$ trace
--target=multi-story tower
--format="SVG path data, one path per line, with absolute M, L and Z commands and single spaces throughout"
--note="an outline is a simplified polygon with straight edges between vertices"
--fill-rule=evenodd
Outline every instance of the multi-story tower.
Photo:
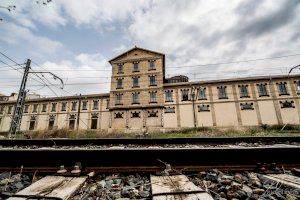
M 112 66 L 111 88 L 110 95 L 110 103 L 111 119 L 110 123 L 112 129 L 120 129 L 124 128 L 135 129 L 140 129 L 144 127 L 158 128 L 163 126 L 163 115 L 164 101 L 163 86 L 165 70 L 165 56 L 164 54 L 136 47 L 135 47 L 108 61 Z

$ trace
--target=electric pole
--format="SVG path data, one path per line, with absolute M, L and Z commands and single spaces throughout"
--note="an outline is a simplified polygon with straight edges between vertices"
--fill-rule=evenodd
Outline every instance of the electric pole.
M 26 84 L 30 67 L 31 61 L 29 58 L 26 63 L 26 65 L 23 76 L 21 84 L 19 91 L 17 100 L 13 114 L 12 120 L 9 132 L 9 138 L 11 138 L 12 134 L 15 136 L 16 136 L 16 132 L 19 128 L 21 122 L 25 100 L 26 96 L 26 92 L 25 87 L 26 89 Z
M 14 137 L 15 139 L 16 135 L 16 132 L 19 130 L 21 122 L 23 111 L 24 106 L 26 97 L 26 84 L 28 77 L 29 74 L 31 73 L 38 74 L 51 74 L 55 80 L 58 79 L 59 79 L 62 85 L 61 89 L 63 89 L 64 84 L 62 79 L 50 72 L 41 71 L 41 72 L 32 71 L 30 72 L 30 68 L 31 60 L 29 59 L 27 59 L 26 65 L 25 67 L 23 76 L 21 84 L 19 91 L 18 96 L 13 114 L 10 128 L 9 133 L 9 138 Z M 45 84 L 46 87 L 47 85 L 47 84 L 42 80 Z

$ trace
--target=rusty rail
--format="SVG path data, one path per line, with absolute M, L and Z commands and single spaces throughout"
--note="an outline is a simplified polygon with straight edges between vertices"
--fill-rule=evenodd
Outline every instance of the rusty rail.
M 77 162 L 81 163 L 83 170 L 87 171 L 92 169 L 96 170 L 127 171 L 130 169 L 138 171 L 159 171 L 165 167 L 158 159 L 170 164 L 177 169 L 184 169 L 187 171 L 198 171 L 195 169 L 204 169 L 213 167 L 222 168 L 230 167 L 238 169 L 253 169 L 257 163 L 276 163 L 287 168 L 300 166 L 300 146 L 288 147 L 289 146 L 280 147 L 274 146 L 266 148 L 262 147 L 236 148 L 173 148 L 151 149 L 144 148 L 134 149 L 44 149 L 4 149 L 0 150 L 0 157 L 2 158 L 0 164 L 0 169 L 19 169 L 22 165 L 24 170 L 29 169 L 58 169 L 59 165 L 64 165 L 69 169 Z

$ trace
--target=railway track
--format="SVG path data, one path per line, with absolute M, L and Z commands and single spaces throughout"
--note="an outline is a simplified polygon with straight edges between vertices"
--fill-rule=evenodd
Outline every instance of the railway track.
M 84 139 L 74 140 L 64 139 L 30 140 L 0 140 L 0 157 L 5 159 L 0 162 L 0 170 L 18 171 L 22 165 L 24 171 L 34 171 L 36 170 L 48 172 L 56 171 L 61 164 L 69 168 L 73 167 L 75 163 L 79 163 L 83 171 L 88 172 L 92 170 L 107 172 L 127 171 L 150 171 L 148 172 L 160 171 L 166 167 L 160 161 L 167 163 L 178 169 L 183 169 L 186 171 L 197 171 L 214 168 L 236 170 L 255 170 L 259 162 L 268 165 L 274 163 L 287 169 L 300 166 L 300 137 L 241 137 L 239 138 L 184 138 L 162 139 Z
M 0 172 L 13 172 L 14 176 L 7 176 L 7 180 L 12 180 L 9 187 L 0 186 L 6 190 L 0 194 L 0 199 L 44 198 L 38 194 L 31 193 L 39 188 L 43 190 L 51 188 L 52 193 L 47 195 L 67 194 L 66 187 L 75 189 L 68 198 L 57 197 L 54 199 L 81 199 L 85 196 L 95 198 L 100 196 L 105 199 L 116 199 L 122 197 L 133 199 L 139 198 L 154 199 L 169 195 L 178 196 L 182 199 L 186 195 L 207 195 L 211 199 L 218 199 L 224 195 L 228 198 L 234 196 L 239 199 L 248 197 L 255 199 L 268 196 L 270 180 L 285 185 L 281 195 L 288 195 L 300 196 L 293 193 L 300 191 L 300 184 L 299 179 L 284 173 L 293 168 L 300 168 L 300 137 L 243 137 L 239 138 L 183 138 L 161 139 L 81 139 L 77 140 L 61 139 L 33 140 L 0 140 Z M 37 182 L 26 185 L 28 178 L 22 183 L 22 191 L 15 188 L 19 183 L 18 175 L 27 174 L 31 181 L 36 173 L 44 177 Z M 178 187 L 177 183 L 170 181 L 170 191 L 161 191 L 167 184 L 163 181 L 181 178 L 182 191 L 176 193 L 172 192 L 174 187 Z M 55 173 L 63 164 L 67 172 L 58 176 L 48 176 Z M 183 191 L 187 182 L 194 184 L 195 191 Z M 84 178 L 89 172 L 94 172 L 98 175 L 91 179 Z M 75 164 L 81 169 L 79 174 L 71 173 Z M 296 184 L 296 189 L 288 185 L 291 177 Z M 164 174 L 168 168 L 177 175 L 168 177 L 171 173 Z M 55 190 L 51 187 L 54 183 L 59 186 Z M 208 183 L 210 190 L 202 185 Z M 272 188 L 275 193 L 281 188 Z M 267 179 L 261 174 L 268 174 Z M 143 179 L 143 186 L 138 185 Z M 161 181 L 157 188 L 157 180 Z M 157 174 L 165 175 L 156 177 Z M 58 185 L 57 181 L 61 181 Z

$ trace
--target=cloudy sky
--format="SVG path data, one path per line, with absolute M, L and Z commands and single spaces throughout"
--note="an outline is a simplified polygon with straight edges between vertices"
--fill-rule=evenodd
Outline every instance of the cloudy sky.
M 0 7 L 0 51 L 9 56 L 19 63 L 24 63 L 28 57 L 33 60 L 32 68 L 36 71 L 49 70 L 63 78 L 66 84 L 64 91 L 52 86 L 52 90 L 59 95 L 97 93 L 109 91 L 110 66 L 107 61 L 111 58 L 136 45 L 166 54 L 166 77 L 181 74 L 188 75 L 191 80 L 199 80 L 274 74 L 286 74 L 290 67 L 300 64 L 300 0 L 245 0 L 241 1 L 237 0 L 128 0 L 54 0 L 46 5 L 30 0 L 0 0 Z M 21 78 L 21 73 L 11 70 L 0 62 L 0 92 L 7 94 L 17 91 Z M 28 85 L 28 90 L 44 95 L 55 95 L 50 89 L 29 78 Z M 14 63 L 0 55 L 0 60 L 10 64 Z M 4 7 L 15 5 L 16 9 L 10 12 Z M 235 63 L 235 61 L 256 60 L 258 61 Z M 59 83 L 48 76 L 49 80 L 53 83 Z M 215 65 L 217 63 L 228 63 Z

